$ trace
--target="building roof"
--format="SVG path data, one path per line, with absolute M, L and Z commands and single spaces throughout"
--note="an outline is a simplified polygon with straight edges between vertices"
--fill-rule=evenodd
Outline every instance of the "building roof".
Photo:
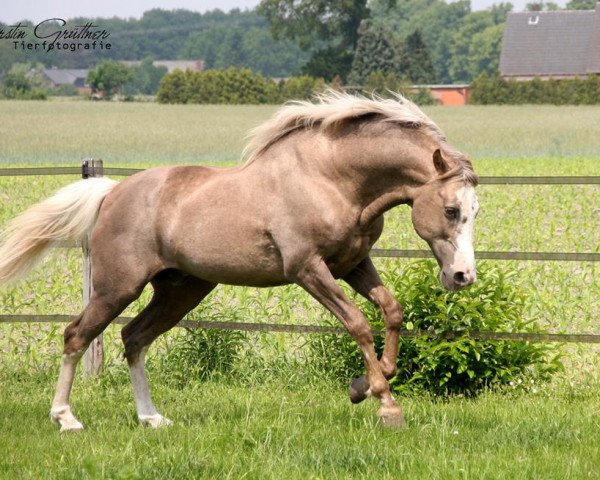
M 177 69 L 184 71 L 189 70 L 202 72 L 204 69 L 204 62 L 201 60 L 156 60 L 152 62 L 153 66 L 157 67 L 162 66 L 166 67 L 169 73 Z M 137 66 L 141 65 L 141 61 L 122 61 L 120 62 L 130 67 Z
M 600 3 L 598 3 L 595 10 L 577 10 L 538 12 L 508 13 L 504 33 L 500 63 L 500 73 L 504 76 L 538 76 L 585 75 L 591 73 L 600 73 Z
M 202 71 L 204 68 L 204 62 L 201 60 L 157 60 L 153 62 L 153 66 L 163 66 L 167 68 L 169 73 L 177 69 L 183 70 Z
M 88 70 L 84 69 L 43 69 L 41 72 L 55 85 L 71 84 L 78 86 L 83 86 L 84 83 L 87 76 Z

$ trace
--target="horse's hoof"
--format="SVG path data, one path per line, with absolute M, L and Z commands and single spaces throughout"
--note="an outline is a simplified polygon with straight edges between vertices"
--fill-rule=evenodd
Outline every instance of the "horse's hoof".
M 352 380 L 349 390 L 350 399 L 353 404 L 357 404 L 361 402 L 366 399 L 369 395 L 369 386 L 365 376 L 364 375 L 360 377 Z
M 51 422 L 55 424 L 60 425 L 60 432 L 78 432 L 84 429 L 83 425 L 73 416 L 69 408 L 65 409 L 61 409 L 56 411 L 52 411 L 50 415 Z
M 155 429 L 173 425 L 173 422 L 169 419 L 159 414 L 154 415 L 139 416 L 140 423 L 144 426 L 148 426 Z
M 380 417 L 382 423 L 384 427 L 401 429 L 407 427 L 403 414 L 402 410 L 397 406 L 392 407 L 381 407 L 378 412 L 378 416 Z
M 66 432 L 79 432 L 84 430 L 83 426 L 80 422 L 76 421 L 76 422 L 69 423 L 67 424 L 61 425 L 60 431 L 61 433 Z

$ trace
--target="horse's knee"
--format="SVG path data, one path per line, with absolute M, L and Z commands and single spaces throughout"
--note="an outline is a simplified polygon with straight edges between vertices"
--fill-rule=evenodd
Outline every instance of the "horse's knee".
M 95 296 L 90 302 L 79 317 L 73 322 L 66 327 L 64 334 L 64 353 L 68 354 L 82 351 L 86 349 L 93 339 L 99 336 L 105 329 L 123 309 L 128 304 L 124 302 L 116 303 L 109 301 L 105 298 Z
M 395 361 L 393 362 L 390 361 L 386 358 L 382 358 L 380 362 L 382 373 L 387 380 L 389 380 L 394 377 L 397 372 L 397 366 Z
M 381 307 L 384 313 L 386 323 L 386 327 L 392 330 L 399 331 L 402 325 L 404 314 L 403 308 L 393 295 L 389 294 L 386 298 L 384 302 L 382 302 Z

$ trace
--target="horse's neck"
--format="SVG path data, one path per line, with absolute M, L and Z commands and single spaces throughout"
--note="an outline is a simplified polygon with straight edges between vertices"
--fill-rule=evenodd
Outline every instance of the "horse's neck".
M 361 224 L 367 225 L 392 207 L 404 203 L 412 203 L 414 190 L 431 179 L 434 173 L 432 155 L 433 147 L 409 131 L 375 135 L 371 129 L 364 132 L 345 132 L 351 134 L 341 135 L 333 138 L 308 131 L 298 132 L 280 141 L 254 161 L 242 167 L 251 170 L 258 169 L 264 174 L 275 175 L 279 174 L 288 176 L 295 171 L 313 177 L 320 176 L 327 180 L 359 211 Z
M 388 210 L 399 204 L 412 204 L 416 190 L 434 177 L 432 154 L 432 146 L 409 140 L 405 137 L 383 137 L 364 138 L 362 146 L 356 138 L 344 145 L 342 140 L 341 145 L 336 149 L 337 153 L 331 160 L 336 171 L 348 171 L 350 191 L 356 203 L 361 209 L 361 224 L 367 225 Z

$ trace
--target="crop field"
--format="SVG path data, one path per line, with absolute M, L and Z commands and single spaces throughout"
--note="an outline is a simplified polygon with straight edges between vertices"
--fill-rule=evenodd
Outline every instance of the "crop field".
M 476 400 L 401 398 L 410 424 L 405 432 L 389 432 L 376 423 L 374 403 L 351 407 L 341 386 L 326 385 L 301 368 L 285 371 L 302 352 L 302 339 L 292 335 L 258 334 L 248 341 L 249 354 L 282 359 L 278 371 L 252 375 L 241 383 L 221 378 L 176 385 L 161 380 L 164 370 L 150 370 L 157 403 L 178 423 L 173 429 L 154 433 L 135 426 L 133 404 L 119 342 L 119 326 L 107 329 L 107 374 L 99 380 L 78 380 L 74 389 L 74 406 L 90 429 L 78 437 L 59 436 L 46 419 L 60 352 L 62 325 L 0 324 L 0 478 L 215 478 L 281 478 L 362 478 L 597 478 L 600 474 L 600 367 L 598 347 L 587 345 L 563 347 L 565 370 L 550 383 L 526 393 L 489 393 Z M 0 101 L 0 167 L 78 165 L 83 158 L 102 158 L 107 166 L 149 167 L 168 164 L 207 164 L 227 166 L 239 163 L 246 133 L 274 112 L 273 106 L 200 106 L 62 101 L 36 102 Z M 429 107 L 425 109 L 456 147 L 469 154 L 479 175 L 600 175 L 600 107 L 468 107 Z M 475 250 L 566 252 L 600 252 L 600 191 L 598 186 L 481 186 L 477 190 L 482 207 L 476 225 Z M 503 262 L 517 271 L 517 280 L 527 288 L 528 314 L 545 332 L 600 333 L 600 266 L 593 262 Z M 0 313 L 76 314 L 81 308 L 81 253 L 75 250 L 59 249 L 26 280 L 0 292 Z M 331 318 L 296 286 L 265 290 L 220 286 L 210 295 L 202 314 L 216 320 L 319 324 Z M 0 224 L 77 178 L 73 176 L 0 177 Z M 386 215 L 386 229 L 376 248 L 427 248 L 412 229 L 408 207 L 399 207 Z M 158 363 L 182 331 L 173 331 L 154 346 L 149 361 Z M 379 270 L 393 271 L 406 260 L 376 259 Z M 148 291 L 124 313 L 134 315 L 148 300 Z

